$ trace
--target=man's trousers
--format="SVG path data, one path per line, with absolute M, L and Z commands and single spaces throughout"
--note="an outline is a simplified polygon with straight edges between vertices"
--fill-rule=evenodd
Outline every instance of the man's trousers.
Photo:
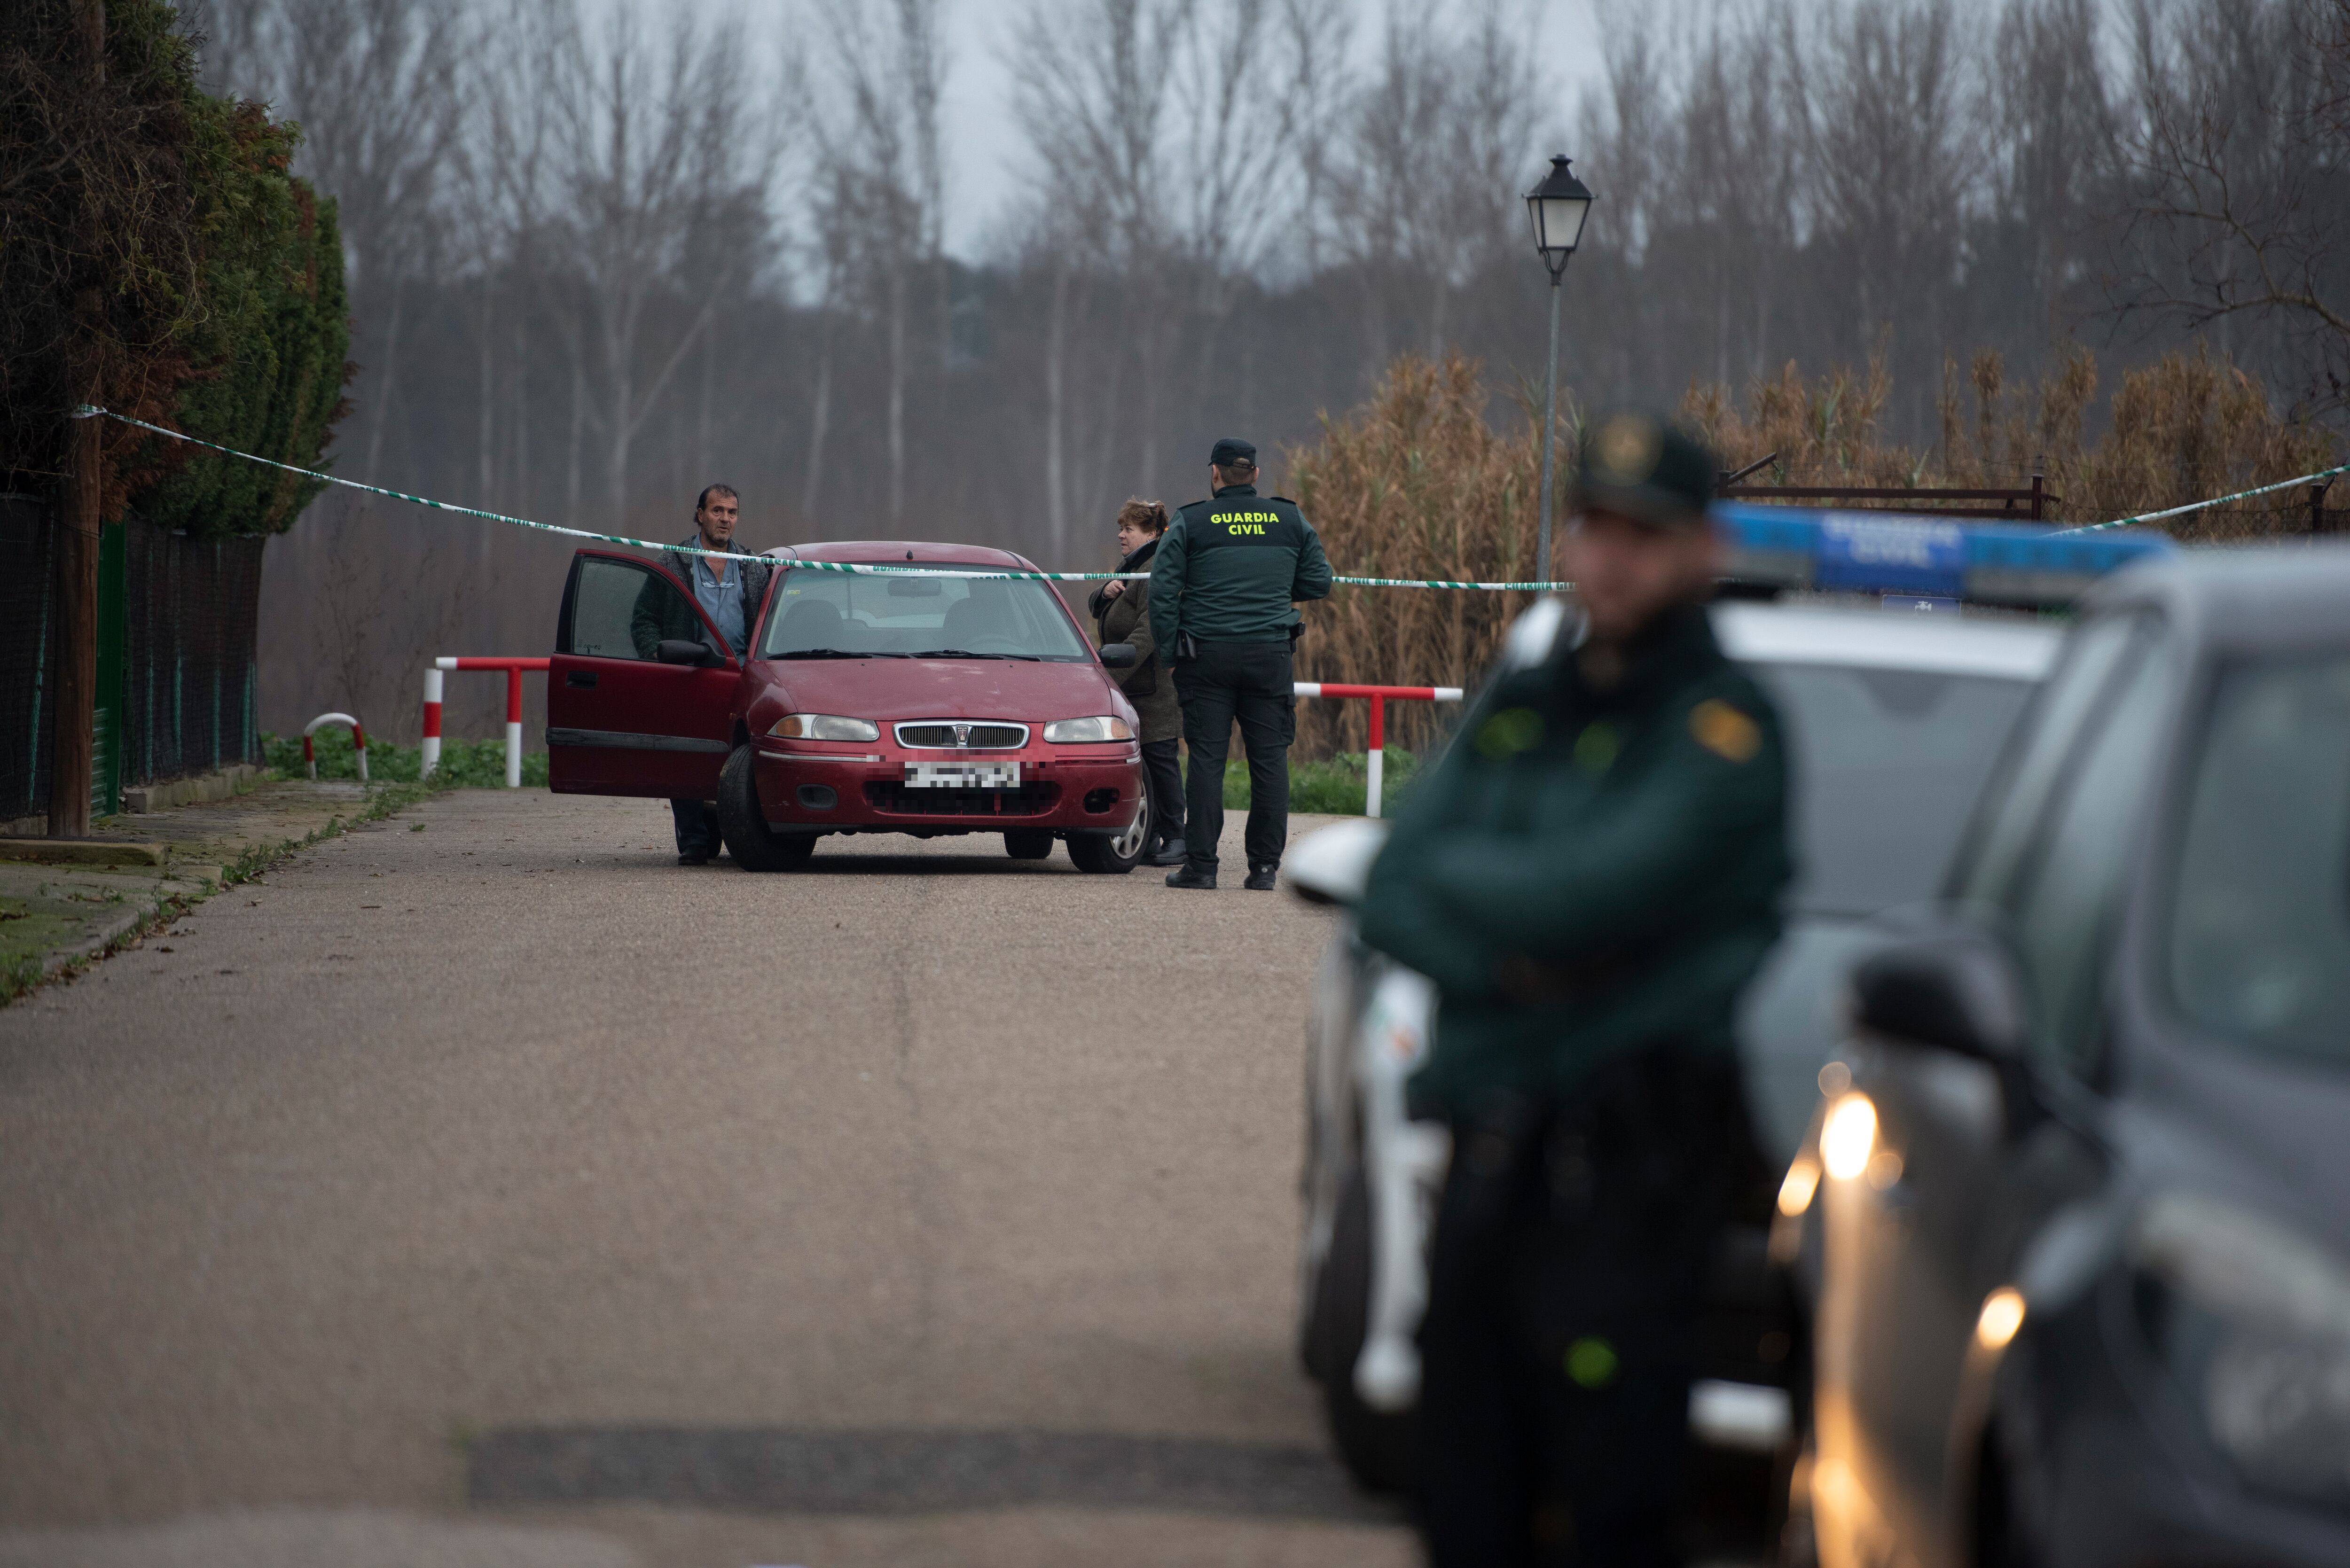
M 1198 659 L 1175 663 L 1174 676 L 1190 760 L 1186 782 L 1187 864 L 1201 871 L 1214 872 L 1223 819 L 1222 787 L 1232 727 L 1237 718 L 1248 762 L 1252 794 L 1244 837 L 1245 855 L 1251 867 L 1279 864 L 1285 846 L 1289 781 L 1286 754 L 1295 732 L 1291 645 L 1284 639 L 1266 642 L 1201 642 Z
M 1690 1397 L 1699 1315 L 1730 1206 L 1757 1168 L 1736 1063 L 1728 1054 L 1661 1047 L 1633 1053 L 1603 1065 L 1561 1106 L 1546 1109 L 1506 1095 L 1460 1123 L 1431 1244 L 1430 1299 L 1420 1334 L 1424 1375 L 1418 1418 L 1422 1521 L 1433 1568 L 1513 1568 L 1532 1564 L 1668 1568 L 1682 1561 Z

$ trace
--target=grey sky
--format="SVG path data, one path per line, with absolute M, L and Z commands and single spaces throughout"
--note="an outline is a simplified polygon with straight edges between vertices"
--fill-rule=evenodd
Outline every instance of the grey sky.
M 1021 0 L 947 0 L 947 26 L 953 57 L 944 126 L 949 161 L 949 205 L 945 231 L 946 246 L 956 255 L 972 259 L 984 247 L 988 224 L 1017 192 L 1022 148 L 1009 110 L 1010 78 L 1003 59 L 1015 24 L 1028 8 Z M 1598 72 L 1599 31 L 1593 0 L 1541 0 L 1535 42 L 1549 88 L 1556 95 L 1556 110 L 1546 118 L 1561 127 L 1572 126 L 1576 95 Z M 1357 0 L 1354 40 L 1358 50 L 1367 51 L 1379 32 L 1388 0 Z M 1528 148 L 1528 171 L 1538 173 L 1544 155 L 1559 149 Z M 1446 0 L 1417 0 L 1421 6 L 1445 7 Z

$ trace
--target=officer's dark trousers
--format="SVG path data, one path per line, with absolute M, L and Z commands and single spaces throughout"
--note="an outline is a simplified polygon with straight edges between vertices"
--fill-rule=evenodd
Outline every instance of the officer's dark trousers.
M 1555 1110 L 1507 1096 L 1454 1128 L 1455 1148 L 1435 1228 L 1422 1350 L 1419 1459 L 1423 1524 L 1433 1568 L 1512 1568 L 1525 1563 L 1639 1568 L 1679 1563 L 1696 1321 L 1735 1181 L 1751 1178 L 1752 1147 L 1735 1063 L 1725 1056 L 1659 1047 L 1617 1059 Z
M 1175 680 L 1190 759 L 1186 783 L 1188 864 L 1201 870 L 1215 870 L 1223 820 L 1222 786 L 1232 726 L 1238 720 L 1248 761 L 1252 794 L 1244 837 L 1245 855 L 1251 866 L 1279 864 L 1285 843 L 1289 778 L 1285 754 L 1295 732 L 1291 645 L 1285 640 L 1260 642 L 1201 642 L 1199 658 L 1175 664 Z
M 1149 800 L 1152 816 L 1151 837 L 1160 840 L 1182 839 L 1185 836 L 1186 809 L 1179 751 L 1180 743 L 1176 736 L 1140 743 Z
M 678 853 L 689 856 L 715 857 L 723 846 L 714 805 L 697 800 L 671 800 Z

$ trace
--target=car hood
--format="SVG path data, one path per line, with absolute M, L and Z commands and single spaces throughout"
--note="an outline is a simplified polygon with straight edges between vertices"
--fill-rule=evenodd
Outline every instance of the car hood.
M 752 669 L 786 711 L 822 712 L 886 722 L 929 718 L 1002 719 L 1039 722 L 1055 719 L 1116 713 L 1132 719 L 1131 710 L 1098 666 L 1091 662 L 1034 662 L 1014 659 L 875 659 L 758 661 Z

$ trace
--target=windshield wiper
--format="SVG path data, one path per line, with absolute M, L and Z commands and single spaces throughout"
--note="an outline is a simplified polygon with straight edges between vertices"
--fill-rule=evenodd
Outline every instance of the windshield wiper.
M 905 653 L 873 651 L 852 651 L 828 648 L 817 648 L 785 651 L 770 656 L 777 659 L 903 658 L 913 657 Z
M 1041 661 L 1042 656 L 1011 653 L 982 652 L 958 649 L 940 649 L 921 651 L 905 657 L 922 658 L 951 658 L 1007 659 L 1019 659 L 1028 661 Z

